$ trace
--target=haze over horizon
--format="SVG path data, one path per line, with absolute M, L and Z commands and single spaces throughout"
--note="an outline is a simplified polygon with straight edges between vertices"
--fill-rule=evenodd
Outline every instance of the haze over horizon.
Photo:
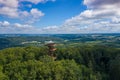
M 65 34 L 91 33 L 120 33 L 120 9 L 119 11 L 120 0 L 0 0 L 0 34 L 44 34 Z

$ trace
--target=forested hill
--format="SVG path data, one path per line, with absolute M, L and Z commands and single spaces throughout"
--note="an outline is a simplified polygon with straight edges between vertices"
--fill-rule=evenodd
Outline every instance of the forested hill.
M 0 80 L 120 80 L 120 50 L 119 48 L 115 48 L 102 46 L 80 46 L 74 47 L 71 46 L 67 47 L 61 47 L 56 50 L 55 54 L 57 55 L 57 59 L 55 60 L 54 61 L 51 57 L 47 56 L 48 52 L 46 47 L 21 47 L 11 48 L 5 49 L 0 51 Z
M 32 46 L 36 46 L 38 47 L 43 46 L 45 41 L 49 41 L 51 40 L 55 42 L 65 46 L 68 45 L 77 45 L 75 44 L 84 45 L 84 44 L 91 45 L 102 45 L 115 47 L 120 48 L 120 34 L 54 34 L 49 35 L 45 34 L 47 35 L 32 34 L 26 35 L 28 34 L 24 35 L 26 34 L 0 34 L 0 50 L 5 48 L 14 47 L 18 47 L 23 46 L 21 47 Z

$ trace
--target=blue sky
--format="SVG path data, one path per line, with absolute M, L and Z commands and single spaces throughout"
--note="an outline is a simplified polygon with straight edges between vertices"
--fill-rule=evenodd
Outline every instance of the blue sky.
M 0 34 L 18 33 L 22 34 L 26 33 L 31 34 L 52 34 L 75 33 L 119 33 L 120 29 L 120 13 L 119 9 L 120 1 L 118 0 L 5 0 L 0 0 Z

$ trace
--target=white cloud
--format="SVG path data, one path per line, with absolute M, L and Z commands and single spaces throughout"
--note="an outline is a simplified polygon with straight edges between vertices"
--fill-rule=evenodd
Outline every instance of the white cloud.
M 43 12 L 35 8 L 34 8 L 29 11 L 31 12 L 24 11 L 20 13 L 21 17 L 21 20 L 22 18 L 24 22 L 25 20 L 25 22 L 31 24 L 29 23 L 34 23 L 36 21 L 40 20 L 41 17 L 45 15 Z
M 87 6 L 87 10 L 86 10 L 82 12 L 78 15 L 64 21 L 66 22 L 60 26 L 50 26 L 42 28 L 36 28 L 30 25 L 25 25 L 17 23 L 13 24 L 11 24 L 8 22 L 0 22 L 0 26 L 2 26 L 0 29 L 0 31 L 2 31 L 6 30 L 6 31 L 10 32 L 7 30 L 12 30 L 12 32 L 17 33 L 15 32 L 22 33 L 109 33 L 114 32 L 112 33 L 119 32 L 120 32 L 120 12 L 118 4 L 119 6 L 120 4 L 120 0 L 84 0 L 83 4 Z M 19 14 L 15 16 L 19 16 L 29 23 L 32 23 L 37 20 L 41 17 L 44 16 L 44 13 L 41 11 L 35 8 L 31 9 L 28 13 L 28 11 L 18 11 L 18 8 L 14 7 L 14 9 L 12 6 L 13 12 L 15 12 Z M 42 3 L 48 1 L 53 1 L 51 0 L 24 0 L 22 1 L 27 1 L 31 2 L 35 4 Z M 7 24 L 12 27 L 11 28 L 7 27 L 7 29 L 5 26 L 4 30 L 3 29 L 3 25 Z M 0 14 L 5 14 L 5 12 L 1 10 L 3 9 L 1 7 L 0 10 Z M 8 10 L 7 9 L 6 12 L 6 16 L 8 11 L 11 12 Z M 11 15 L 8 15 L 9 16 L 15 15 L 11 13 Z M 25 20 L 24 18 L 25 16 Z M 8 5 L 7 6 L 8 8 Z
M 64 24 L 59 28 L 64 29 L 66 29 L 62 31 L 65 31 L 73 33 L 77 33 L 75 32 L 80 33 L 101 33 L 105 32 L 106 33 L 115 32 L 119 32 L 120 30 L 120 13 L 119 9 L 118 4 L 120 4 L 120 1 L 118 0 L 84 0 L 84 4 L 88 7 L 88 9 L 82 12 L 78 15 L 71 18 L 72 19 L 67 19 Z
M 18 0 L 0 0 L 0 4 L 3 6 L 7 6 L 13 8 L 18 7 Z
M 5 7 L 1 7 L 3 8 L 0 8 L 0 14 L 5 15 L 3 16 L 8 16 L 13 18 L 14 16 L 14 18 L 18 17 L 18 13 L 16 8 Z
M 9 26 L 11 24 L 7 21 L 4 21 L 3 24 L 5 26 Z
M 21 17 L 25 17 L 29 16 L 30 13 L 26 11 L 21 11 L 23 12 L 20 12 Z
M 0 0 L 0 14 L 11 17 L 18 17 L 18 13 L 17 10 L 18 12 L 17 6 L 18 8 L 18 1 L 16 0 Z
M 105 8 L 102 6 L 107 6 L 111 5 L 109 6 L 114 5 L 119 6 L 120 2 L 120 0 L 84 0 L 84 4 L 87 5 L 88 8 L 95 8 L 96 9 L 101 7 L 102 9 L 102 7 Z
M 13 27 L 20 28 L 32 28 L 32 26 L 27 24 L 21 25 L 23 24 L 17 23 L 13 24 L 15 26 Z
M 113 23 L 120 23 L 120 17 L 113 17 L 112 20 Z
M 0 33 L 1 33 L 37 33 L 41 30 L 34 27 L 31 25 L 25 24 L 15 23 L 11 23 L 7 21 L 2 21 L 4 22 L 0 22 Z M 38 32 L 36 32 L 36 31 L 37 31 Z
M 7 27 L 11 24 L 7 21 L 3 21 L 5 22 L 0 22 L 0 27 Z
M 113 33 L 120 32 L 120 11 L 118 5 L 120 5 L 120 0 L 84 0 L 84 2 L 83 2 L 87 7 L 88 9 L 82 12 L 78 15 L 66 20 L 63 25 L 54 27 L 55 26 L 51 26 L 44 28 L 44 31 L 51 33 L 111 33 L 111 32 Z
M 0 0 L 0 15 L 4 15 L 2 16 L 9 18 L 13 18 L 22 19 L 28 21 L 28 19 L 30 23 L 30 20 L 32 24 L 33 22 L 38 20 L 39 19 L 43 16 L 44 16 L 44 13 L 41 11 L 35 8 L 34 8 L 29 11 L 23 11 L 20 9 L 21 7 L 19 4 L 21 1 L 22 0 Z M 31 0 L 34 1 L 36 0 Z M 21 6 L 23 7 L 25 6 Z M 40 3 L 40 0 L 39 1 Z
M 0 27 L 6 27 L 19 28 L 31 28 L 33 26 L 26 24 L 15 23 L 11 23 L 7 21 L 6 21 L 1 22 L 0 20 Z
M 45 13 L 43 13 L 37 9 L 35 8 L 33 9 L 31 9 L 30 13 L 34 18 L 38 18 L 45 15 L 43 14 Z
M 46 27 L 45 27 L 41 29 L 42 31 L 42 33 L 52 33 L 50 34 L 54 33 L 62 32 L 60 30 L 59 32 L 59 27 L 57 26 L 48 26 Z

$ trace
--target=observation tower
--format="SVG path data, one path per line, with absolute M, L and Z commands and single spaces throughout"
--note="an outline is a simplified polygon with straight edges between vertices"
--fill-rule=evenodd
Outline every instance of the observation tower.
M 56 55 L 54 53 L 56 50 L 55 46 L 57 45 L 52 41 L 45 41 L 45 46 L 49 47 L 48 48 L 48 52 L 49 50 L 48 55 L 54 58 L 56 58 Z

